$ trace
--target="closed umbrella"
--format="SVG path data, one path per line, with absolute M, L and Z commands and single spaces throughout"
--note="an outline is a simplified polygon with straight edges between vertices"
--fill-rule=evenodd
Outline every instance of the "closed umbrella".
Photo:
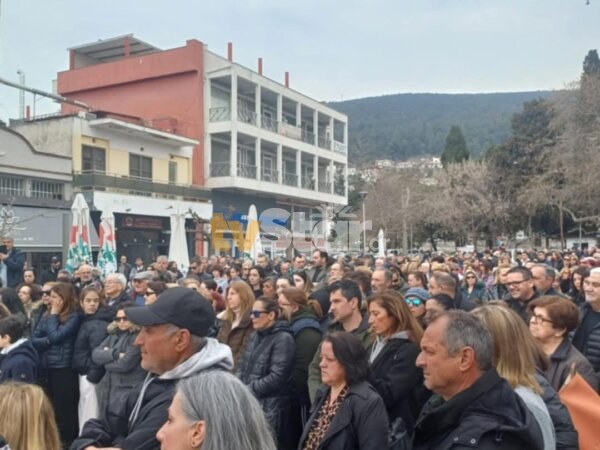
M 378 237 L 378 257 L 385 257 L 386 253 L 386 246 L 384 230 L 382 228 L 379 230 Z
M 108 275 L 116 272 L 117 267 L 116 256 L 115 220 L 113 213 L 108 206 L 102 211 L 99 233 L 99 251 L 97 265 L 101 271 L 104 278 Z
M 185 227 L 185 218 L 186 212 L 182 212 L 178 206 L 173 209 L 170 218 L 170 224 L 171 228 L 170 233 L 170 238 L 168 260 L 177 262 L 179 270 L 183 273 L 187 273 L 189 265 L 189 257 L 188 250 Z
M 82 194 L 78 193 L 75 197 L 72 207 L 71 206 L 72 221 L 66 265 L 66 269 L 72 272 L 84 263 L 93 264 L 89 233 L 89 225 L 90 221 L 89 208 Z
M 247 218 L 247 225 L 244 246 L 244 253 L 255 262 L 259 254 L 263 253 L 262 244 L 260 234 L 260 224 L 259 224 L 256 206 L 252 204 L 250 206 Z

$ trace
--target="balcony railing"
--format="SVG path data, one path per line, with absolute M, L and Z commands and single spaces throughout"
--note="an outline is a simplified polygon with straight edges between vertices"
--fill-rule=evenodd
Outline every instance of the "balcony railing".
M 309 144 L 314 145 L 315 143 L 315 134 L 306 130 L 302 129 L 302 141 Z
M 231 118 L 231 112 L 229 107 L 219 107 L 217 108 L 210 108 L 209 113 L 209 121 L 212 122 L 229 121 Z
M 242 122 L 256 126 L 257 124 L 257 116 L 256 112 L 250 110 L 245 108 L 240 108 L 242 109 L 238 109 L 238 120 Z
M 262 172 L 261 176 L 261 180 L 274 183 L 278 183 L 278 178 L 279 172 L 275 170 L 267 169 L 263 167 L 261 171 Z
M 284 172 L 283 175 L 283 184 L 290 186 L 297 187 L 298 185 L 298 176 L 295 174 L 288 173 Z
M 100 190 L 113 189 L 136 195 L 141 195 L 159 197 L 170 197 L 177 196 L 197 200 L 206 200 L 210 198 L 210 192 L 206 189 L 194 186 L 162 182 L 122 175 L 90 171 L 83 171 L 81 172 L 75 172 L 73 178 L 73 185 L 83 190 L 92 190 L 96 191 Z
M 331 147 L 331 140 L 324 136 L 319 135 L 318 138 L 318 146 L 321 148 L 326 149 L 330 149 Z
M 334 183 L 334 194 L 341 196 L 345 196 L 345 183 Z
M 210 177 L 231 177 L 231 167 L 230 162 L 210 162 Z
M 347 153 L 347 145 L 345 144 L 334 140 L 333 144 L 334 146 L 334 151 L 341 154 L 346 155 Z
M 318 184 L 318 191 L 324 193 L 331 193 L 331 186 L 332 188 L 331 182 L 321 181 L 319 181 Z
M 315 180 L 311 177 L 302 177 L 301 181 L 301 185 L 303 189 L 307 189 L 314 190 L 315 182 Z
M 238 164 L 237 169 L 237 175 L 245 178 L 256 179 L 257 169 L 257 167 L 253 165 L 243 164 Z
M 261 118 L 261 126 L 262 128 L 275 133 L 278 133 L 278 129 L 279 125 L 278 121 L 270 116 L 262 115 Z

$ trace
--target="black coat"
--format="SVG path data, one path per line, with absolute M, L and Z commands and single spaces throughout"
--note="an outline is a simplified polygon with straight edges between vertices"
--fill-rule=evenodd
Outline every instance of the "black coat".
M 548 381 L 541 373 L 536 373 L 536 379 L 543 389 L 542 398 L 547 408 L 554 427 L 556 440 L 556 446 L 557 450 L 576 450 L 579 448 L 578 441 L 578 434 L 575 429 L 569 413 L 567 409 L 561 401 L 557 393 L 552 387 Z
M 367 382 L 361 382 L 350 387 L 346 397 L 342 402 L 319 446 L 318 450 L 386 450 L 388 446 L 388 420 L 383 401 L 375 389 Z M 323 385 L 317 391 L 315 401 L 311 408 L 309 418 L 305 426 L 298 449 L 301 450 L 307 438 L 313 423 L 316 419 L 323 403 L 327 400 L 330 390 L 328 386 Z
M 26 254 L 17 249 L 13 247 L 6 258 L 2 262 L 6 265 L 7 281 L 7 287 L 16 288 L 23 280 L 23 270 L 26 258 Z
M 598 323 L 592 330 L 590 334 L 584 337 L 584 345 L 577 349 L 586 357 L 593 367 L 598 379 L 600 379 L 600 323 Z M 579 324 L 583 323 L 585 316 L 591 313 L 591 307 L 589 303 L 585 303 L 580 306 L 580 319 Z M 578 334 L 582 330 L 577 328 L 572 342 L 577 342 Z
M 425 405 L 415 427 L 414 450 L 478 449 L 511 450 L 521 449 L 534 450 L 543 450 L 543 439 L 540 427 L 523 402 L 504 379 L 500 378 L 495 369 L 491 369 L 485 373 L 470 387 L 457 394 L 446 402 L 435 394 Z
M 394 421 L 397 417 L 401 417 L 408 429 L 412 431 L 419 413 L 428 396 L 428 392 L 423 386 L 423 371 L 415 365 L 420 348 L 410 340 L 400 337 L 396 337 L 389 340 L 371 364 L 372 374 L 370 382 L 376 389 L 384 401 L 390 422 Z M 375 343 L 370 351 L 374 350 Z
M 572 344 L 569 338 L 565 337 L 561 343 L 550 357 L 550 363 L 548 368 L 544 373 L 552 386 L 556 391 L 560 390 L 570 373 L 572 364 L 575 363 L 577 371 L 588 383 L 596 391 L 598 391 L 598 380 L 593 368 L 590 363 Z
M 32 343 L 40 355 L 41 367 L 45 369 L 52 368 L 68 368 L 72 367 L 72 360 L 75 340 L 82 320 L 82 314 L 78 311 L 73 311 L 67 318 L 64 323 L 60 323 L 58 314 L 44 314 L 36 327 L 32 337 Z
M 0 383 L 10 380 L 28 383 L 36 383 L 38 379 L 38 354 L 30 341 L 25 341 L 17 347 L 10 351 L 7 355 L 3 355 L 0 361 Z
M 289 327 L 286 322 L 278 322 L 268 329 L 254 332 L 251 337 L 239 364 L 236 375 L 247 385 L 258 400 L 265 412 L 266 418 L 275 434 L 279 435 L 281 424 L 281 414 L 284 406 L 286 393 L 294 361 L 294 351 L 295 347 L 294 340 Z
M 108 336 L 107 328 L 111 321 L 104 310 L 100 310 L 91 316 L 84 316 L 83 322 L 78 332 L 74 347 L 73 360 L 73 369 L 80 375 L 86 375 L 88 381 L 95 384 L 101 380 L 105 372 L 104 367 L 93 363 L 92 358 L 92 351 L 101 344 L 103 340 Z

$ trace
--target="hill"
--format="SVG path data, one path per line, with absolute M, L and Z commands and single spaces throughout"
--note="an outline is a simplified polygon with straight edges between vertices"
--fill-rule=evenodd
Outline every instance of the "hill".
M 510 134 L 510 121 L 513 114 L 521 110 L 524 102 L 539 98 L 546 98 L 552 95 L 550 91 L 480 94 L 400 94 L 366 98 L 337 102 L 329 102 L 329 106 L 349 116 L 349 159 L 351 163 L 358 164 L 379 159 L 405 160 L 414 157 L 427 155 L 438 156 L 442 153 L 446 137 L 452 124 L 461 127 L 471 155 L 476 156 L 481 155 L 491 146 L 503 142 Z

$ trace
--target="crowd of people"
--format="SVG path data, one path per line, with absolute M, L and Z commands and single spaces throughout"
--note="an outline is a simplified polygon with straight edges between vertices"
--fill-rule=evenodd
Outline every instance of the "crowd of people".
M 69 448 L 73 450 L 120 449 L 350 450 L 478 448 L 511 449 L 579 449 L 578 430 L 559 394 L 576 372 L 597 393 L 600 379 L 600 253 L 521 251 L 515 257 L 501 249 L 452 255 L 425 253 L 413 256 L 330 255 L 321 250 L 287 259 L 259 255 L 254 261 L 227 256 L 193 257 L 186 273 L 163 255 L 148 263 L 138 258 L 132 266 L 123 255 L 115 272 L 102 279 L 96 268 L 84 263 L 73 273 L 61 269 L 60 257 L 53 257 L 48 268 L 25 267 L 25 256 L 5 237 L 6 253 L 0 253 L 0 361 L 0 433 L 13 450 Z

